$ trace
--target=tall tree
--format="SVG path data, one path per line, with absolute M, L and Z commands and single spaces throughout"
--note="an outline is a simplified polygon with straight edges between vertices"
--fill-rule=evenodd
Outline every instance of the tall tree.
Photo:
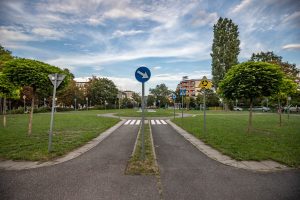
M 2 71 L 4 63 L 14 58 L 12 57 L 14 56 L 12 56 L 10 51 L 5 49 L 5 48 L 0 45 L 0 71 Z
M 239 44 L 240 46 L 240 41 L 238 38 L 239 34 L 238 29 L 238 25 L 234 24 L 231 19 L 225 18 L 220 17 L 217 23 L 213 26 L 214 32 L 214 36 L 211 55 L 212 59 L 212 69 L 213 83 L 216 88 L 219 86 L 219 82 L 224 78 L 225 74 L 230 68 L 238 63 L 238 55 L 240 52 Z
M 14 59 L 5 63 L 4 65 L 3 72 L 7 77 L 9 81 L 16 85 L 21 87 L 28 86 L 32 88 L 32 95 L 31 108 L 28 127 L 28 135 L 31 135 L 32 131 L 32 126 L 33 112 L 35 105 L 35 101 L 38 90 L 49 90 L 49 88 L 52 88 L 52 84 L 47 75 L 56 73 L 65 74 L 65 72 L 59 68 L 39 61 L 21 58 L 17 58 L 19 59 Z M 62 83 L 59 88 L 63 88 L 69 80 L 70 75 L 66 74 L 67 76 Z
M 156 87 L 152 89 L 152 88 L 149 89 L 150 93 L 151 94 L 155 96 L 157 101 L 157 105 L 161 106 L 159 107 L 163 107 L 168 103 L 169 103 L 168 97 L 172 92 L 172 91 L 168 89 L 168 87 L 164 84 L 159 84 L 161 85 L 156 85 Z
M 77 103 L 82 102 L 84 102 L 84 95 L 82 90 L 80 90 L 79 86 L 78 88 L 75 81 L 73 80 L 71 80 L 65 88 L 59 91 L 58 90 L 57 97 L 59 102 L 62 103 L 67 106 L 75 105 L 75 97 Z M 77 108 L 77 105 L 76 106 Z
M 300 73 L 300 71 L 296 66 L 296 64 L 292 64 L 288 62 L 282 61 L 282 57 L 275 54 L 271 51 L 272 52 L 267 51 L 269 52 L 262 52 L 254 54 L 254 52 L 252 55 L 250 59 L 250 61 L 261 62 L 266 62 L 279 65 L 285 74 L 291 79 L 295 81 L 295 80 L 299 80 L 299 77 L 296 76 Z
M 114 82 L 106 78 L 102 78 L 92 77 L 89 82 L 87 86 L 87 94 L 94 104 L 100 105 L 103 104 L 104 106 L 105 102 L 106 102 L 110 104 L 114 104 L 117 98 L 118 90 Z
M 227 73 L 224 79 L 220 84 L 220 92 L 227 98 L 233 100 L 242 98 L 246 98 L 250 100 L 250 107 L 248 129 L 248 133 L 252 128 L 252 115 L 253 99 L 259 97 L 267 97 L 278 93 L 283 82 L 284 75 L 279 66 L 272 64 L 264 62 L 246 62 L 235 66 L 230 69 Z

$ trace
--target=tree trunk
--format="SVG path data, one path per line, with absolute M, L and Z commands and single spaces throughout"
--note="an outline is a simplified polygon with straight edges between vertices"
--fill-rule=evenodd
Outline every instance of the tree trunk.
M 35 89 L 33 89 L 33 92 L 31 105 L 31 109 L 29 117 L 28 131 L 28 135 L 31 135 L 32 133 L 32 125 L 33 115 L 34 107 L 35 93 Z
M 4 96 L 3 105 L 3 127 L 6 127 L 6 99 Z
M 253 104 L 253 100 L 251 97 L 250 101 L 250 105 L 249 118 L 248 128 L 247 132 L 249 133 L 252 129 L 252 112 Z

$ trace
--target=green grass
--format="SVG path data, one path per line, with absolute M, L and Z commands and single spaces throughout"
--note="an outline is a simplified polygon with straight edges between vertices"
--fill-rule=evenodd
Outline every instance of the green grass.
M 287 115 L 283 115 L 283 125 L 279 127 L 279 116 L 276 114 L 262 114 L 256 113 L 253 117 L 253 131 L 247 134 L 248 112 L 242 112 L 234 114 L 236 112 L 230 112 L 226 114 L 222 112 L 208 112 L 207 117 L 207 133 L 204 135 L 203 128 L 203 114 L 195 117 L 181 118 L 173 120 L 175 123 L 213 147 L 225 154 L 237 160 L 254 160 L 258 161 L 270 159 L 294 167 L 300 167 L 300 115 L 291 115 L 289 120 L 287 119 Z
M 138 141 L 135 148 L 135 151 L 129 161 L 126 170 L 126 174 L 131 175 L 157 175 L 158 173 L 158 168 L 156 165 L 153 153 L 153 149 L 150 132 L 150 128 L 149 125 L 145 124 L 145 130 L 144 135 L 145 141 L 144 146 L 145 144 L 145 159 L 141 160 L 142 149 L 141 146 L 141 136 L 140 131 L 138 137 Z
M 137 109 L 121 109 L 120 111 L 118 110 L 112 110 L 115 114 L 116 116 L 129 117 L 141 117 L 142 113 L 140 112 L 136 112 L 139 110 Z M 153 109 L 157 112 L 145 112 L 145 117 L 164 117 L 173 116 L 173 110 L 163 109 Z
M 63 155 L 76 148 L 81 146 L 92 139 L 96 137 L 105 130 L 109 128 L 118 122 L 118 119 L 110 118 L 97 117 L 95 111 L 81 111 L 83 112 L 78 112 L 56 113 L 55 116 L 52 148 L 52 152 L 48 154 L 48 134 L 50 123 L 50 113 L 33 114 L 33 129 L 31 137 L 27 135 L 28 115 L 8 115 L 7 120 L 7 127 L 4 129 L 1 123 L 0 128 L 0 159 L 43 161 L 44 161 Z

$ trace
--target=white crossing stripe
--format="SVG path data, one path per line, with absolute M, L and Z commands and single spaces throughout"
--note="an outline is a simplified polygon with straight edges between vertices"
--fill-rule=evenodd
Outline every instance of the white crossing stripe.
M 137 120 L 136 124 L 134 125 L 139 125 L 141 121 L 142 120 Z
M 135 124 L 136 120 L 131 120 L 133 121 L 129 124 L 131 125 Z
M 127 120 L 129 121 L 126 121 L 124 125 L 128 125 L 131 121 L 132 120 Z
M 161 124 L 165 124 L 163 125 L 167 124 L 164 120 L 159 120 L 163 123 Z
M 160 125 L 162 123 L 158 120 L 155 120 L 158 125 Z
M 154 125 L 155 125 L 155 121 L 153 120 L 151 120 L 151 124 Z

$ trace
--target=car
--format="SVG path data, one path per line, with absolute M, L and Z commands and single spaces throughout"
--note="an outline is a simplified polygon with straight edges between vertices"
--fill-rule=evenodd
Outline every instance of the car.
M 260 106 L 256 106 L 251 109 L 254 111 L 259 111 L 266 112 L 270 111 L 270 108 L 268 107 Z
M 235 106 L 233 108 L 234 111 L 243 111 L 243 109 L 239 107 Z
M 289 112 L 287 111 L 294 112 L 299 112 L 300 110 L 300 106 L 299 108 L 296 104 L 296 106 L 290 105 L 291 106 L 286 106 L 284 107 L 284 111 Z

